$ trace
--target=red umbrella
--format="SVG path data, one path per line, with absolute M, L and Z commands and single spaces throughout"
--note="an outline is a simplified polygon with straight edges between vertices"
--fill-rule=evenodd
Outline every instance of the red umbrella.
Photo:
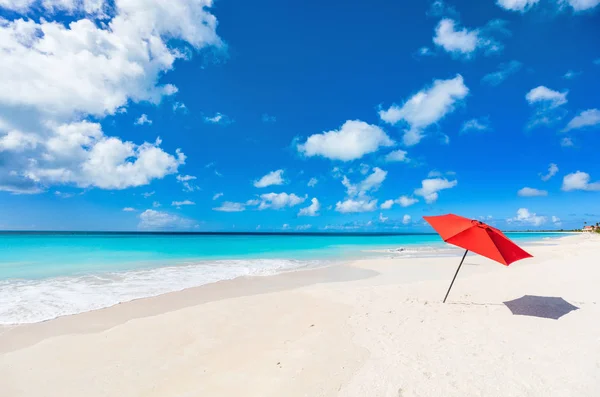
M 457 269 L 443 302 L 445 302 L 451 289 L 457 275 L 468 252 L 471 251 L 507 266 L 516 261 L 532 256 L 506 237 L 501 231 L 482 222 L 466 218 L 452 214 L 437 216 L 427 216 L 423 217 L 438 233 L 445 242 L 467 249 Z

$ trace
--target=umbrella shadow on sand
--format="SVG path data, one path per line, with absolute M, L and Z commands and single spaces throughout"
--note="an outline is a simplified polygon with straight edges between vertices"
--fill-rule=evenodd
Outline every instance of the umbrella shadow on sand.
M 571 304 L 560 297 L 548 297 L 540 296 L 527 295 L 514 300 L 503 302 L 511 311 L 515 315 L 521 315 L 545 318 L 558 320 L 561 317 L 579 308 Z

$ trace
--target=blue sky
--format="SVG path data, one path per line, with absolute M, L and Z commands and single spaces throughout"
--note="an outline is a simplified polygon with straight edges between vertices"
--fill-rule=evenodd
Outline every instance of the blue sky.
M 387 1 L 316 2 L 173 0 L 0 0 L 0 229 L 75 230 L 324 231 L 425 231 L 421 216 L 451 212 L 485 220 L 504 229 L 544 229 L 581 227 L 583 221 L 600 222 L 600 0 L 506 0 L 409 2 Z

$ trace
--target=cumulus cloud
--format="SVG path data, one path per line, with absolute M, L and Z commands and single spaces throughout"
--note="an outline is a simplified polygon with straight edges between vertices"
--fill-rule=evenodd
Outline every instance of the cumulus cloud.
M 507 220 L 509 223 L 514 222 L 529 224 L 535 226 L 539 226 L 546 222 L 547 218 L 543 216 L 539 216 L 535 213 L 531 213 L 527 208 L 520 208 L 517 212 L 517 216 L 513 218 Z
M 518 191 L 518 196 L 523 197 L 534 197 L 547 196 L 548 192 L 544 190 L 540 190 L 533 188 L 528 187 L 524 187 Z
M 386 223 L 389 218 L 384 216 L 383 213 L 380 213 L 378 219 L 380 223 Z
M 193 220 L 189 219 L 165 212 L 148 209 L 139 215 L 139 220 L 138 228 L 142 230 L 180 230 L 191 229 L 197 227 L 197 223 Z
M 559 107 L 568 102 L 566 96 L 567 98 L 568 91 L 559 92 L 548 88 L 544 86 L 538 86 L 527 93 L 525 98 L 529 104 L 535 108 L 535 112 L 529 122 L 528 127 L 531 128 L 541 125 L 551 125 L 560 120 L 564 117 L 565 111 Z
M 549 166 L 547 174 L 541 176 L 542 181 L 547 181 L 551 179 L 552 177 L 558 173 L 559 169 L 557 165 L 553 163 L 552 162 Z
M 477 50 L 483 51 L 486 53 L 493 53 L 502 50 L 502 45 L 485 33 L 502 26 L 501 21 L 493 21 L 488 26 L 483 29 L 473 29 L 461 28 L 458 22 L 450 18 L 443 18 L 437 25 L 433 39 L 434 44 L 451 54 L 458 57 L 469 58 L 473 56 Z
M 146 114 L 142 114 L 135 122 L 134 124 L 137 125 L 143 125 L 147 124 L 150 125 L 152 124 L 152 120 L 150 120 Z
M 377 200 L 368 198 L 364 199 L 353 199 L 349 198 L 344 201 L 339 201 L 336 203 L 335 210 L 341 213 L 350 213 L 371 212 L 377 210 Z
M 562 190 L 565 191 L 583 190 L 584 191 L 600 191 L 600 181 L 596 182 L 590 183 L 591 178 L 589 174 L 584 172 L 578 171 L 567 175 L 563 179 Z
M 310 206 L 303 208 L 299 211 L 298 216 L 317 216 L 319 215 L 318 211 L 320 210 L 321 206 L 317 198 L 312 198 Z
M 403 207 L 408 207 L 418 202 L 419 201 L 415 198 L 410 197 L 406 196 L 401 196 L 393 202 L 397 203 Z
M 502 8 L 512 11 L 524 12 L 528 10 L 533 6 L 539 2 L 539 0 L 497 0 L 497 4 Z
M 389 153 L 385 156 L 385 161 L 388 162 L 408 162 L 409 160 L 407 156 L 407 152 L 403 150 L 396 150 Z
M 137 211 L 134 208 L 130 207 L 126 207 L 121 211 L 128 212 L 132 212 Z
M 434 80 L 432 86 L 426 87 L 411 97 L 401 106 L 395 104 L 386 110 L 380 110 L 379 115 L 382 121 L 390 124 L 395 125 L 401 122 L 407 125 L 408 129 L 404 132 L 403 140 L 406 145 L 411 146 L 420 142 L 427 127 L 438 122 L 446 115 L 454 111 L 456 104 L 467 96 L 469 90 L 465 85 L 462 76 L 458 75 L 455 78 L 446 80 Z
M 469 120 L 464 122 L 461 128 L 460 133 L 466 133 L 474 131 L 477 132 L 481 132 L 490 130 L 489 119 L 486 117 L 482 118 Z
M 294 194 L 290 194 L 283 192 L 285 193 L 269 193 L 260 195 L 260 200 L 258 203 L 258 210 L 273 209 L 278 210 L 287 207 L 293 207 L 304 202 L 306 199 L 306 197 L 300 197 Z M 252 203 L 256 203 L 253 200 Z
M 566 5 L 570 6 L 575 12 L 580 12 L 590 10 L 594 8 L 600 4 L 600 0 L 558 0 L 559 4 Z
M 305 224 L 303 225 L 298 225 L 296 228 L 296 230 L 307 230 L 313 227 L 312 226 L 311 224 Z
M 356 184 L 351 183 L 347 176 L 343 176 L 342 183 L 346 188 L 348 197 L 353 197 L 357 196 L 360 197 L 364 197 L 370 192 L 377 191 L 386 178 L 387 172 L 378 167 L 374 167 L 371 174 L 370 174 L 363 180 Z
M 282 185 L 285 181 L 283 177 L 284 170 L 281 169 L 270 172 L 264 176 L 259 179 L 254 181 L 253 185 L 258 188 L 262 188 L 274 185 Z
M 406 225 L 410 223 L 411 221 L 411 216 L 409 215 L 404 215 L 402 221 L 403 224 Z
M 232 119 L 226 115 L 219 112 L 218 112 L 214 114 L 216 115 L 210 116 L 205 116 L 204 118 L 204 122 L 210 124 L 214 124 L 225 125 L 233 123 Z
M 155 193 L 153 190 L 152 192 L 148 192 L 142 193 L 142 195 L 144 198 L 148 198 L 154 195 Z
M 365 155 L 376 151 L 383 147 L 393 146 L 395 142 L 389 138 L 387 134 L 378 126 L 369 124 L 359 120 L 348 120 L 343 124 L 339 130 L 334 130 L 312 135 L 307 139 L 305 143 L 297 145 L 297 150 L 301 153 L 308 157 L 319 156 L 334 160 L 349 161 L 359 159 Z
M 110 189 L 119 189 L 147 184 L 153 180 L 175 172 L 186 157 L 179 151 L 171 155 L 160 148 L 158 143 L 134 143 L 104 134 L 99 123 L 87 121 L 88 116 L 98 120 L 121 111 L 130 103 L 159 103 L 163 97 L 175 94 L 178 88 L 170 84 L 159 83 L 161 75 L 173 69 L 176 60 L 189 58 L 193 51 L 209 46 L 222 46 L 216 31 L 217 20 L 209 11 L 210 1 L 174 0 L 170 2 L 119 0 L 110 3 L 97 0 L 71 1 L 67 0 L 11 1 L 4 0 L 1 5 L 22 14 L 0 21 L 0 51 L 2 58 L 0 65 L 0 137 L 4 161 L 0 167 L 0 190 L 43 190 L 47 185 L 63 184 Z M 67 11 L 71 18 L 54 21 L 56 11 Z M 22 18 L 34 10 L 40 13 L 40 18 L 32 19 Z
M 312 177 L 307 184 L 308 187 L 313 187 L 317 185 L 318 181 L 318 179 L 313 177 Z
M 563 130 L 563 132 L 570 131 L 570 130 L 596 126 L 600 125 L 600 110 L 596 109 L 589 109 L 581 112 L 572 119 Z
M 543 103 L 553 108 L 568 103 L 566 98 L 568 91 L 561 92 L 550 89 L 544 86 L 539 86 L 529 91 L 526 95 L 526 99 L 530 105 L 538 103 Z
M 183 201 L 173 201 L 171 205 L 174 206 L 178 207 L 188 205 L 195 205 L 195 202 L 189 200 L 185 200 Z
M 212 209 L 215 211 L 226 212 L 240 212 L 245 211 L 246 207 L 244 203 L 230 202 L 226 201 L 220 206 Z
M 178 182 L 182 184 L 183 188 L 183 191 L 187 192 L 191 192 L 196 191 L 201 189 L 192 182 L 193 181 L 197 179 L 197 177 L 190 175 L 177 175 L 176 178 Z
M 380 207 L 382 210 L 386 210 L 391 209 L 394 203 L 394 200 L 390 200 L 386 200 L 386 201 L 380 205 Z
M 414 193 L 419 196 L 423 197 L 428 205 L 436 202 L 439 196 L 438 192 L 445 189 L 449 189 L 455 187 L 457 184 L 457 180 L 450 181 L 444 178 L 436 178 L 432 179 L 426 179 L 422 181 L 422 187 L 415 189 Z
M 569 7 L 575 12 L 580 12 L 590 10 L 596 7 L 600 2 L 600 0 L 553 0 L 558 5 L 559 9 L 565 9 Z M 539 2 L 539 0 L 497 0 L 497 4 L 501 7 L 507 10 L 520 12 L 523 13 L 529 10 Z

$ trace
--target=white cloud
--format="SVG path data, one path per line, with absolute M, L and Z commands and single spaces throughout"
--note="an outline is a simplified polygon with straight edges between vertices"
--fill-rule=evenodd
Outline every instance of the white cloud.
M 384 223 L 390 218 L 384 216 L 381 212 L 379 215 L 379 222 Z
M 205 116 L 204 119 L 205 122 L 211 124 L 216 124 L 225 125 L 233 123 L 233 120 L 226 115 L 218 112 L 213 116 Z
M 121 211 L 128 212 L 132 212 L 137 211 L 134 208 L 130 207 L 126 207 Z
M 566 97 L 569 91 L 558 92 L 548 88 L 544 86 L 539 86 L 529 91 L 526 95 L 526 99 L 530 105 L 542 103 L 552 108 L 560 106 L 567 103 Z
M 145 102 L 157 105 L 164 96 L 173 95 L 178 89 L 172 85 L 159 83 L 160 77 L 174 68 L 175 60 L 189 58 L 194 50 L 199 50 L 207 46 L 222 46 L 216 32 L 217 19 L 208 11 L 209 1 L 174 0 L 169 2 L 154 0 L 141 1 L 115 0 L 113 7 L 105 15 L 102 1 L 3 1 L 3 5 L 25 14 L 36 11 L 36 19 L 29 19 L 15 16 L 13 20 L 3 19 L 0 23 L 0 51 L 3 55 L 0 65 L 0 139 L 3 143 L 4 164 L 10 164 L 10 169 L 0 165 L 0 184 L 3 190 L 34 190 L 51 184 L 74 184 L 81 187 L 97 187 L 105 189 L 119 189 L 147 184 L 153 180 L 175 172 L 184 159 L 183 153 L 169 154 L 160 149 L 158 142 L 138 144 L 105 135 L 99 124 L 85 121 L 89 116 L 97 120 L 124 110 L 127 104 Z M 6 135 L 12 141 L 16 135 L 16 130 L 22 134 L 17 150 L 6 150 Z M 66 10 L 70 16 L 68 24 L 64 25 L 64 18 L 54 22 L 55 10 Z M 102 23 L 95 21 L 102 14 Z
M 386 210 L 391 209 L 394 203 L 394 200 L 386 200 L 385 202 L 380 205 L 380 207 L 382 210 Z
M 594 8 L 600 4 L 600 0 L 557 0 L 562 4 L 567 4 L 572 7 L 575 12 L 579 12 L 589 10 Z
M 310 206 L 303 208 L 299 211 L 298 216 L 317 216 L 319 215 L 318 211 L 320 210 L 321 206 L 317 198 L 312 198 Z
M 377 200 L 368 198 L 366 199 L 347 199 L 342 202 L 337 202 L 335 209 L 337 212 L 344 213 L 350 213 L 371 212 L 377 210 Z
M 516 73 L 520 70 L 522 66 L 521 62 L 514 60 L 507 63 L 500 64 L 497 71 L 487 74 L 482 78 L 482 82 L 490 85 L 495 86 L 499 85 L 511 75 Z
M 189 200 L 186 200 L 182 201 L 173 201 L 171 205 L 177 207 L 187 205 L 195 205 L 195 202 Z
M 153 207 L 156 208 L 160 207 L 161 206 L 160 202 L 156 201 L 155 200 L 152 204 Z
M 581 112 L 571 120 L 563 130 L 564 132 L 576 129 L 595 126 L 600 125 L 600 109 L 589 109 Z
M 294 194 L 290 194 L 283 192 L 285 193 L 269 193 L 260 195 L 260 200 L 258 208 L 259 210 L 270 209 L 268 208 L 278 210 L 287 207 L 292 207 L 300 204 L 305 201 L 306 197 L 300 197 Z
M 144 230 L 171 230 L 190 229 L 196 227 L 197 225 L 196 221 L 165 212 L 148 209 L 139 215 L 140 221 L 137 228 Z
M 471 54 L 477 47 L 479 39 L 477 30 L 469 30 L 465 28 L 457 30 L 455 21 L 449 18 L 444 18 L 439 23 L 436 28 L 433 42 L 448 52 L 453 53 Z
M 395 200 L 395 202 L 403 207 L 408 207 L 418 202 L 418 200 L 414 198 L 406 196 L 402 196 Z
M 296 228 L 296 230 L 307 230 L 313 227 L 311 226 L 313 225 L 307 224 L 303 224 L 305 225 L 298 225 Z
M 557 165 L 553 163 L 552 162 L 549 166 L 547 174 L 541 176 L 542 181 L 547 181 L 552 178 L 552 177 L 558 173 L 559 169 Z
M 347 176 L 343 176 L 342 183 L 346 188 L 348 197 L 353 197 L 358 196 L 363 197 L 367 195 L 367 193 L 377 191 L 386 178 L 388 172 L 383 170 L 378 167 L 374 167 L 371 174 L 357 184 L 352 184 Z
M 411 216 L 409 215 L 404 215 L 402 221 L 403 224 L 406 225 L 410 223 L 411 221 Z
M 562 190 L 565 191 L 581 190 L 588 191 L 600 191 L 600 181 L 596 182 L 590 183 L 591 176 L 584 172 L 579 171 L 566 175 L 563 179 Z
M 196 191 L 201 189 L 192 182 L 190 181 L 193 181 L 197 179 L 197 177 L 190 175 L 177 175 L 176 177 L 177 181 L 181 183 L 183 186 L 183 191 L 187 192 L 191 192 Z
M 65 198 L 70 198 L 74 196 L 75 195 L 71 193 L 67 193 L 59 191 L 55 191 L 55 195 L 58 197 Z
M 142 196 L 145 198 L 147 198 L 152 196 L 156 193 L 153 191 L 152 192 L 148 192 L 142 193 Z
M 517 222 L 530 224 L 534 226 L 539 226 L 546 222 L 547 218 L 543 216 L 539 216 L 535 213 L 531 213 L 528 209 L 524 208 L 520 208 L 517 212 L 517 217 L 508 219 L 509 222 Z
M 226 201 L 219 207 L 213 208 L 214 211 L 227 212 L 240 212 L 245 211 L 246 208 L 244 203 L 230 202 Z
M 455 56 L 469 58 L 473 56 L 476 50 L 481 50 L 487 53 L 493 53 L 502 50 L 502 45 L 485 34 L 485 31 L 490 31 L 495 29 L 502 28 L 503 22 L 498 20 L 492 21 L 483 29 L 473 29 L 461 28 L 456 20 L 449 18 L 443 18 L 437 25 L 433 39 L 434 44 L 442 48 L 449 53 Z
M 550 89 L 544 86 L 539 86 L 529 91 L 526 95 L 526 99 L 529 104 L 535 107 L 535 112 L 529 121 L 528 128 L 532 128 L 541 125 L 551 125 L 563 118 L 566 111 L 560 107 L 568 102 L 566 96 L 567 98 L 568 91 L 559 92 Z
M 421 47 L 417 52 L 418 55 L 423 56 L 433 56 L 434 54 L 429 47 Z
M 574 145 L 574 144 L 571 138 L 567 137 L 565 137 L 561 139 L 560 143 L 562 147 L 573 147 Z
M 172 107 L 173 111 L 174 112 L 181 111 L 185 113 L 186 111 L 187 113 L 187 108 L 185 104 L 181 102 L 174 102 Z
M 583 73 L 581 71 L 577 72 L 570 70 L 563 75 L 563 78 L 568 79 L 573 79 L 576 77 L 577 77 Z
M 276 117 L 265 113 L 261 116 L 261 120 L 265 123 L 275 123 L 276 121 Z
M 490 130 L 489 122 L 489 118 L 482 118 L 478 119 L 472 119 L 465 122 L 463 124 L 460 131 L 462 133 L 466 133 L 471 131 L 475 131 L 479 132 L 486 131 Z
M 275 171 L 270 172 L 258 180 L 254 181 L 254 186 L 258 188 L 262 188 L 274 185 L 282 185 L 285 181 L 282 176 L 285 170 L 280 169 Z
M 502 8 L 507 9 L 505 10 L 524 12 L 528 10 L 533 6 L 539 2 L 539 0 L 497 0 L 497 4 Z
M 282 226 L 282 230 L 288 230 L 290 228 L 289 224 L 283 224 Z
M 390 162 L 408 162 L 409 160 L 407 157 L 407 152 L 403 150 L 396 150 L 389 153 L 385 156 L 385 161 Z
M 147 124 L 150 125 L 152 124 L 152 120 L 150 120 L 146 114 L 142 114 L 135 122 L 134 124 L 137 125 L 143 125 Z
M 555 225 L 556 226 L 561 226 L 561 219 L 555 216 L 552 216 L 552 221 Z
M 434 203 L 438 198 L 438 192 L 445 189 L 449 189 L 455 187 L 457 184 L 457 180 L 450 181 L 446 179 L 438 178 L 433 179 L 426 179 L 422 181 L 422 187 L 415 189 L 414 193 L 419 196 L 423 197 L 428 204 Z
M 381 128 L 377 126 L 369 124 L 359 120 L 347 120 L 339 130 L 328 131 L 321 134 L 315 134 L 309 137 L 304 144 L 297 144 L 298 151 L 308 157 L 319 156 L 334 160 L 349 161 L 361 158 L 365 155 L 377 151 L 379 148 L 392 146 L 395 144 Z
M 523 197 L 534 197 L 547 196 L 548 192 L 544 190 L 540 190 L 533 188 L 528 187 L 524 187 L 518 191 L 518 196 Z
M 410 146 L 419 143 L 423 136 L 423 131 L 429 126 L 438 122 L 445 116 L 453 111 L 456 104 L 467 96 L 469 90 L 465 85 L 462 76 L 458 75 L 455 78 L 446 80 L 434 80 L 433 85 L 429 87 L 426 87 L 411 97 L 401 106 L 393 105 L 388 109 L 379 111 L 380 118 L 385 122 L 394 125 L 402 121 L 408 125 L 409 129 L 405 130 L 403 138 L 404 143 Z
M 317 185 L 318 181 L 318 179 L 313 177 L 309 180 L 309 181 L 307 185 L 309 187 L 313 187 Z
M 217 193 L 214 195 L 212 199 L 215 200 L 216 200 L 223 196 L 223 194 L 224 193 L 220 192 L 218 193 Z

